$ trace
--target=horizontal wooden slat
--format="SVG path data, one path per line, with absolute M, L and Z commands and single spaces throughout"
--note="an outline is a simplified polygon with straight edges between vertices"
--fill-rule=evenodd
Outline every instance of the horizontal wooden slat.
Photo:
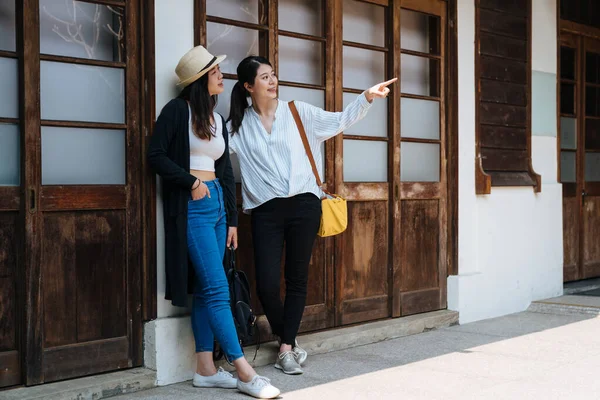
M 491 80 L 482 79 L 480 82 L 481 94 L 480 100 L 482 101 L 498 103 L 521 106 L 526 106 L 527 102 L 526 84 L 516 84 Z
M 114 6 L 125 6 L 125 0 L 79 0 L 77 1 L 81 1 L 94 4 L 100 4 Z
M 600 28 L 595 27 L 561 19 L 560 22 L 560 27 L 561 31 L 569 32 L 597 39 L 600 39 Z
M 402 49 L 400 54 L 403 54 L 415 56 L 419 57 L 424 58 L 439 60 L 441 59 L 441 56 L 436 54 L 422 52 L 411 50 L 406 49 Z
M 209 22 L 222 24 L 254 30 L 263 31 L 268 31 L 268 25 L 263 25 L 252 23 L 225 18 L 208 15 L 206 17 L 206 21 Z
M 525 172 L 510 172 L 492 171 L 487 172 L 491 178 L 492 186 L 534 186 L 536 182 L 529 173 Z
M 65 63 L 81 65 L 98 66 L 102 67 L 119 68 L 123 69 L 126 67 L 126 63 L 120 62 L 100 60 L 72 57 L 56 55 L 46 54 L 41 54 L 40 59 L 44 61 L 48 61 Z
M 441 139 L 425 139 L 417 138 L 403 137 L 402 139 L 401 137 L 401 142 L 420 143 L 440 144 L 441 143 Z
M 18 118 L 12 118 L 0 117 L 0 123 L 13 124 L 17 124 L 20 122 Z
M 522 16 L 526 17 L 528 8 L 527 4 L 527 0 L 480 0 L 480 7 L 482 8 L 504 12 L 515 15 Z
M 482 56 L 480 60 L 480 74 L 481 78 L 493 79 L 503 81 L 523 84 L 527 84 L 527 63 L 488 56 Z
M 441 101 L 440 97 L 432 96 L 418 95 L 407 93 L 401 93 L 401 97 L 404 98 L 432 101 Z
M 94 122 L 80 121 L 70 121 L 48 120 L 41 120 L 41 126 L 61 127 L 74 128 L 97 129 L 109 129 L 122 130 L 127 129 L 127 124 L 109 123 Z
M 527 171 L 529 163 L 527 150 L 513 150 L 499 149 L 481 148 L 482 163 L 483 167 L 486 172 L 493 171 Z
M 348 183 L 346 182 L 341 185 L 338 195 L 350 201 L 387 201 L 389 198 L 389 183 Z
M 435 199 L 440 198 L 443 192 L 441 186 L 439 182 L 402 182 L 400 185 L 400 198 L 403 200 L 410 200 Z
M 600 182 L 586 182 L 585 185 L 585 190 L 586 196 L 600 196 Z
M 20 187 L 16 186 L 0 186 L 0 210 L 4 211 L 13 210 L 19 210 L 20 206 Z
M 8 51 L 0 50 L 0 57 L 5 58 L 18 58 L 18 56 L 16 52 L 10 52 Z
M 522 127 L 526 127 L 527 121 L 527 111 L 526 107 L 515 106 L 489 103 L 482 103 L 480 105 L 480 123 L 494 125 L 509 126 Z
M 520 61 L 527 61 L 527 43 L 525 39 L 521 40 L 482 32 L 480 35 L 480 53 L 483 55 L 493 56 L 503 58 Z
M 78 210 L 83 209 L 95 209 L 99 210 L 106 209 L 126 209 L 126 190 L 125 186 L 96 186 L 88 185 L 86 186 L 42 186 L 39 202 L 40 207 L 42 211 Z
M 480 132 L 480 144 L 484 147 L 511 149 L 521 149 L 523 150 L 527 148 L 527 130 L 523 128 L 502 127 L 491 125 L 481 125 Z
M 527 19 L 524 17 L 512 15 L 491 10 L 482 9 L 480 12 L 480 25 L 482 31 L 518 38 L 525 38 L 527 35 Z
M 401 6 L 404 9 L 408 9 L 425 13 L 438 16 L 442 16 L 445 12 L 446 6 L 445 2 L 439 1 L 412 0 L 400 0 Z
M 5 387 L 17 385 L 20 383 L 20 379 L 21 373 L 19 352 L 15 350 L 9 351 L 0 353 L 0 388 Z
M 300 83 L 281 80 L 278 82 L 279 86 L 286 86 L 300 88 L 310 89 L 321 90 L 325 90 L 325 86 L 324 85 L 320 85 L 304 83 Z M 287 99 L 290 100 L 294 100 L 292 99 Z
M 344 325 L 389 317 L 388 307 L 389 297 L 388 295 L 381 295 L 368 298 L 353 299 L 342 301 L 341 306 L 341 323 Z
M 381 141 L 386 142 L 390 140 L 386 137 L 367 136 L 363 135 L 357 135 L 351 134 L 353 135 L 348 135 L 344 134 L 344 139 L 349 140 L 353 140 L 374 141 Z
M 51 348 L 44 351 L 43 358 L 44 379 L 47 382 L 66 379 L 76 376 L 82 376 L 100 373 L 105 371 L 114 370 L 131 367 L 131 362 L 129 358 L 129 346 L 127 337 L 120 337 L 92 342 Z
M 400 294 L 401 300 L 401 315 L 404 316 L 437 310 L 445 307 L 445 304 L 441 304 L 440 293 L 440 288 L 432 288 L 415 291 Z
M 389 4 L 389 0 L 359 0 L 361 1 L 378 5 L 384 6 L 388 6 Z
M 302 33 L 283 30 L 278 30 L 278 35 L 282 36 L 300 39 L 311 41 L 324 42 L 326 42 L 326 38 L 307 34 Z
M 356 42 L 348 41 L 343 41 L 343 46 L 349 47 L 358 48 L 371 51 L 388 53 L 388 49 L 385 47 Z
M 562 183 L 563 198 L 564 197 L 576 197 L 577 195 L 577 184 L 573 182 L 569 182 L 565 183 Z

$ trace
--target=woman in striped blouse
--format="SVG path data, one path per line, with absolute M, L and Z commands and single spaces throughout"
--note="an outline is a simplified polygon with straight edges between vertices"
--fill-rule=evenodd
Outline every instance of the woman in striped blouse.
M 280 350 L 275 367 L 287 374 L 302 374 L 301 366 L 308 354 L 298 344 L 296 338 L 306 302 L 308 270 L 313 245 L 320 223 L 322 190 L 318 187 L 296 125 L 287 103 L 277 97 L 278 80 L 268 60 L 258 56 L 251 56 L 244 59 L 237 68 L 238 80 L 231 94 L 229 151 L 238 155 L 242 178 L 243 211 L 250 214 L 254 247 L 257 292 L 273 333 L 280 339 Z M 341 132 L 364 117 L 370 108 L 373 99 L 386 97 L 395 79 L 376 85 L 362 93 L 342 112 L 328 112 L 303 102 L 295 102 L 306 132 L 315 160 L 321 159 L 321 143 Z M 285 262 L 286 297 L 283 305 L 280 299 L 280 267 L 285 243 Z M 252 107 L 248 102 L 247 97 L 252 98 Z

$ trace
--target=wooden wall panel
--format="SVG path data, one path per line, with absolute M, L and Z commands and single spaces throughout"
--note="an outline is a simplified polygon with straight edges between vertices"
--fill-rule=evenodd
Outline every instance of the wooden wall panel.
M 485 56 L 481 56 L 479 74 L 480 72 L 480 78 L 492 79 L 507 82 L 526 84 L 527 80 L 527 63 L 518 61 L 501 59 Z
M 576 197 L 563 197 L 563 232 L 564 264 L 564 282 L 571 281 L 578 279 L 579 249 L 579 199 Z
M 349 222 L 347 231 L 338 238 L 343 241 L 344 252 L 341 261 L 337 266 L 338 274 L 336 278 L 339 289 L 336 302 L 339 308 L 340 324 L 344 324 L 388 317 L 388 246 L 389 240 L 388 203 L 383 201 L 371 201 L 369 202 L 349 202 L 348 207 Z
M 481 146 L 486 147 L 510 149 L 514 149 L 518 150 L 526 148 L 527 138 L 527 133 L 526 129 L 513 127 L 487 126 L 481 126 L 480 136 Z
M 127 296 L 125 284 L 126 258 L 125 213 L 120 211 L 74 213 L 64 212 L 46 214 L 44 218 L 44 235 L 42 255 L 45 282 L 44 289 L 44 314 L 45 348 L 127 335 Z
M 402 273 L 401 284 L 401 291 L 405 292 L 438 287 L 439 255 L 439 199 L 431 200 L 403 200 L 401 207 L 401 225 L 403 229 L 403 234 L 401 238 L 401 246 L 403 257 L 401 268 Z
M 582 279 L 600 276 L 600 197 L 594 196 L 587 196 L 584 198 L 583 211 L 583 275 Z
M 1 212 L 0 217 L 0 388 L 19 384 L 21 379 L 21 355 L 19 351 L 20 345 L 18 336 L 20 331 L 19 311 L 20 307 L 16 289 L 19 263 L 18 262 L 19 240 L 20 233 L 18 228 L 19 220 L 17 212 Z

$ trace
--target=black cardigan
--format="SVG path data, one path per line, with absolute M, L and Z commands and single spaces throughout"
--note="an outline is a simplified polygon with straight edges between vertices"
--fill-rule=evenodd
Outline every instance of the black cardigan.
M 192 293 L 194 278 L 194 270 L 189 264 L 187 244 L 187 209 L 191 188 L 197 178 L 190 174 L 189 109 L 186 101 L 179 97 L 170 101 L 162 110 L 156 122 L 147 155 L 150 166 L 163 179 L 163 200 L 165 239 L 166 300 L 172 300 L 172 305 L 186 307 L 188 302 L 188 294 Z M 223 121 L 223 135 L 225 142 L 225 152 L 215 163 L 215 173 L 222 186 L 228 226 L 237 226 L 236 194 L 234 177 L 229 155 L 228 136 L 225 121 Z

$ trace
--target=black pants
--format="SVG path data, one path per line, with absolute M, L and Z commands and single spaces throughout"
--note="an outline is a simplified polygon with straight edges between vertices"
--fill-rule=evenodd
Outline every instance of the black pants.
M 277 198 L 269 201 L 253 210 L 251 220 L 258 297 L 274 334 L 280 337 L 283 343 L 293 345 L 300 325 L 306 301 L 307 291 L 308 269 L 314 242 L 320 225 L 321 213 L 321 200 L 312 193 L 303 193 L 290 198 Z M 285 245 L 285 278 L 286 292 L 284 305 L 282 304 L 280 294 L 280 274 L 284 243 Z

